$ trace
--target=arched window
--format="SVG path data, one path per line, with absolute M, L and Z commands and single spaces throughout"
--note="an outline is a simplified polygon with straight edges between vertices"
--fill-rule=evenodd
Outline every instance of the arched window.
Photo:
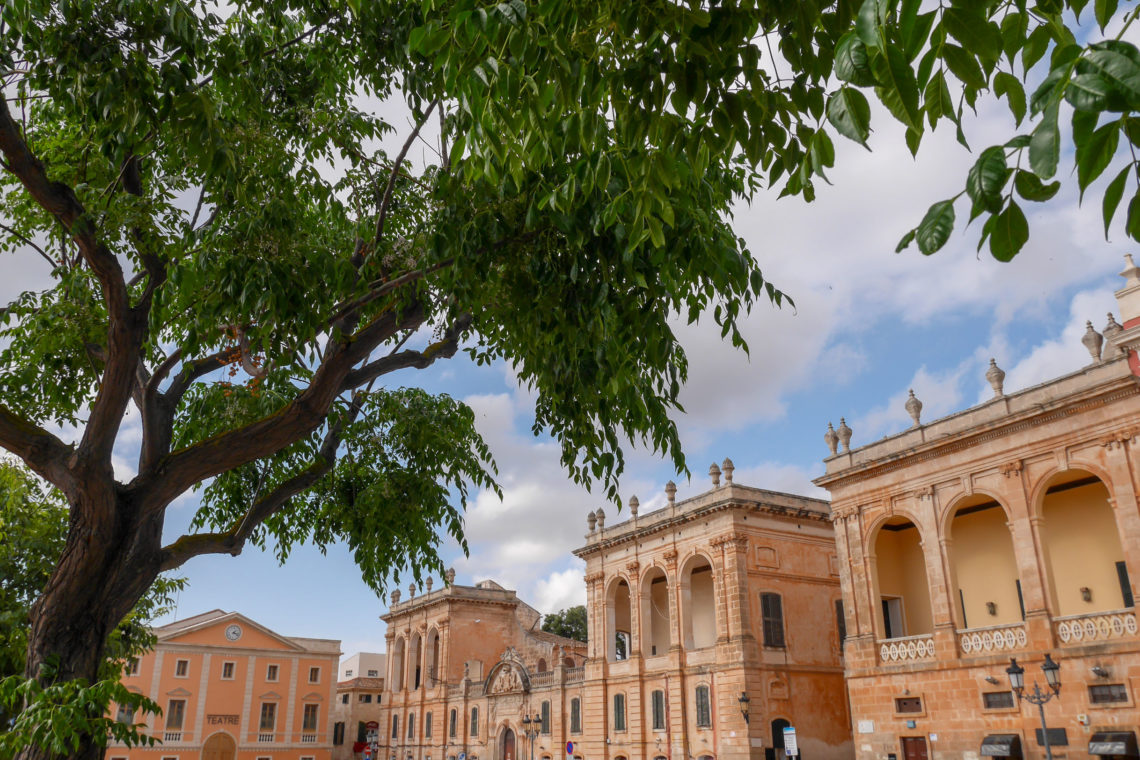
M 547 662 L 545 658 L 539 658 L 537 665 L 537 672 L 542 673 L 547 672 L 548 668 Z
M 393 650 L 391 673 L 391 687 L 393 691 L 401 691 L 404 687 L 405 652 L 406 650 L 405 640 L 401 637 L 396 640 Z
M 612 661 L 616 661 L 628 659 L 630 652 L 631 611 L 631 597 L 629 585 L 625 580 L 619 580 L 611 586 L 608 596 L 606 613 L 608 634 L 607 657 Z
M 393 715 L 392 718 L 391 739 L 399 739 L 399 719 L 397 715 Z
M 919 531 L 915 524 L 905 517 L 895 516 L 882 525 L 875 540 L 875 566 L 879 589 L 883 638 L 888 639 L 933 633 L 933 626 L 929 585 L 926 572 L 926 564 Z
M 438 630 L 433 628 L 428 636 L 428 643 L 426 657 L 428 668 L 426 683 L 429 688 L 437 685 L 442 677 L 439 671 L 440 642 Z
M 576 734 L 581 732 L 581 703 L 579 698 L 572 698 L 570 708 L 570 732 Z
M 671 624 L 670 595 L 669 581 L 663 570 L 655 567 L 649 570 L 641 583 L 641 611 L 642 643 L 641 650 L 643 655 L 651 657 L 666 655 L 671 644 L 670 633 Z
M 784 760 L 787 756 L 785 752 L 784 737 L 783 729 L 791 725 L 786 719 L 779 718 L 771 722 L 772 741 L 770 747 L 766 749 L 766 755 L 769 760 Z
M 407 719 L 407 737 L 409 740 L 414 739 L 415 735 L 415 713 L 409 713 Z
M 457 734 L 457 710 L 453 708 L 450 712 L 449 721 L 449 738 L 456 738 Z
M 712 723 L 709 693 L 709 685 L 702 684 L 697 686 L 695 691 L 696 713 L 696 725 L 699 727 L 711 727 Z
M 475 737 L 479 735 L 479 711 L 478 707 L 471 707 L 470 732 L 470 736 Z
M 541 705 L 541 734 L 550 734 L 550 701 L 543 701 Z
M 619 693 L 614 695 L 613 700 L 613 709 L 614 731 L 626 731 L 626 703 L 624 694 Z
M 425 738 L 431 738 L 432 734 L 432 712 L 425 712 L 424 728 L 424 732 Z
M 652 730 L 665 731 L 665 698 L 664 691 L 660 690 L 656 690 L 652 692 L 651 702 L 652 704 Z
M 573 657 L 565 657 L 563 661 L 564 666 L 568 668 L 573 668 L 575 665 Z
M 761 600 L 763 644 L 766 647 L 785 648 L 784 624 L 782 609 L 782 600 L 780 595 L 776 593 L 761 593 Z
M 1019 577 L 1012 536 L 1008 527 L 1009 518 L 1000 504 L 986 495 L 978 494 L 964 500 L 956 506 L 948 527 L 950 574 L 956 622 L 960 629 L 975 628 L 1016 623 L 1024 619 Z
M 680 576 L 682 631 L 684 646 L 688 649 L 698 649 L 715 645 L 717 635 L 716 604 L 712 566 L 708 559 L 700 555 L 695 555 L 685 562 Z
M 420 688 L 422 684 L 421 677 L 421 666 L 423 657 L 422 646 L 422 638 L 418 632 L 412 636 L 408 652 L 409 662 L 409 681 L 411 689 L 415 690 Z

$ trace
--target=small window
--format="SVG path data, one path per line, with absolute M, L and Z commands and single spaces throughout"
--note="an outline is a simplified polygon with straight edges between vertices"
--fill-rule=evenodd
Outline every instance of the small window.
M 432 712 L 428 711 L 425 715 L 424 726 L 424 732 L 425 738 L 431 738 L 432 734 Z
M 986 692 L 982 694 L 983 706 L 986 709 L 1004 709 L 1013 708 L 1015 705 L 1013 692 L 1009 691 L 1002 691 L 998 692 Z
M 342 704 L 348 704 L 350 700 L 350 695 L 346 693 L 341 696 L 341 700 Z
M 139 674 L 140 666 L 140 662 L 139 658 L 135 657 L 129 659 L 124 670 L 126 676 L 136 676 Z
M 407 719 L 407 737 L 409 740 L 414 739 L 415 735 L 415 713 L 409 713 Z
M 550 701 L 543 701 L 541 705 L 541 734 L 550 734 Z
M 319 705 L 315 704 L 305 704 L 303 710 L 303 714 L 302 731 L 307 732 L 314 732 L 317 730 L 319 711 Z
M 262 703 L 259 724 L 259 730 L 265 732 L 271 732 L 275 730 L 276 703 Z
M 235 670 L 236 662 L 228 661 L 222 663 L 222 669 L 221 678 L 224 680 L 233 680 L 235 675 Z
M 377 704 L 381 704 L 382 693 L 378 693 L 376 694 L 376 698 L 375 700 Z
M 895 711 L 898 713 L 922 713 L 922 703 L 921 698 L 916 697 L 895 698 Z
M 372 694 L 360 694 L 359 697 L 359 702 L 362 703 L 368 704 L 372 702 Z
M 1128 695 L 1127 690 L 1124 684 L 1095 684 L 1088 687 L 1090 704 L 1099 704 L 1124 703 L 1128 701 Z
M 269 664 L 267 667 L 266 676 L 266 680 L 270 682 L 276 682 L 278 679 L 279 666 L 276 664 Z
M 696 713 L 696 723 L 698 727 L 712 727 L 709 693 L 709 687 L 703 684 L 697 686 L 695 691 Z
M 661 690 L 656 690 L 652 692 L 652 729 L 660 731 L 665 729 L 665 703 L 664 692 Z
M 317 683 L 320 681 L 321 667 L 311 667 L 309 671 L 309 683 Z
M 339 746 L 344 743 L 345 727 L 345 722 L 337 722 L 334 724 L 333 741 L 334 746 Z
M 614 719 L 614 731 L 626 731 L 626 725 L 625 694 L 614 694 L 614 705 L 613 709 Z
M 119 705 L 116 717 L 116 722 L 123 724 L 133 725 L 134 721 L 134 709 L 128 706 L 123 705 Z
M 782 611 L 782 600 L 780 595 L 775 593 L 762 593 L 761 600 L 763 643 L 764 647 L 785 648 L 784 625 Z
M 570 706 L 570 732 L 576 734 L 581 732 L 581 702 L 579 698 L 572 698 Z
M 188 677 L 189 660 L 185 659 L 180 659 L 176 661 L 175 670 L 175 677 L 182 678 Z
M 392 716 L 391 737 L 393 739 L 399 739 L 398 725 L 399 726 L 398 720 L 398 716 L 394 715 Z
M 161 760 L 179 760 L 179 756 L 161 756 Z
M 846 627 L 844 609 L 842 600 L 835 600 L 835 609 L 837 630 L 839 643 L 841 651 L 846 638 Z
M 358 721 L 358 726 L 357 737 L 356 741 L 360 743 L 364 743 L 367 739 L 367 733 L 366 723 L 363 721 Z
M 449 721 L 449 736 L 454 739 L 457 735 L 457 710 L 453 708 L 450 712 Z
M 378 677 L 378 671 L 379 670 L 371 669 L 367 671 L 368 678 L 369 677 Z
M 172 699 L 168 703 L 165 719 L 165 730 L 180 730 L 183 728 L 185 708 L 185 700 L 181 699 Z
M 470 732 L 470 736 L 475 737 L 479 736 L 479 711 L 478 707 L 471 707 Z

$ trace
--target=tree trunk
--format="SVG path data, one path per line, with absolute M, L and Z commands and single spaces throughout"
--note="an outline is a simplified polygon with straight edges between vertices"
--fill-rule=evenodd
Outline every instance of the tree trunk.
M 98 681 L 109 634 L 136 604 L 157 577 L 162 521 L 160 515 L 139 521 L 137 508 L 126 502 L 110 477 L 72 499 L 71 521 L 65 548 L 53 575 L 30 611 L 31 625 L 24 676 L 42 678 L 40 670 L 45 663 L 57 663 L 52 681 L 83 679 L 90 683 Z M 104 755 L 96 736 L 85 736 L 78 750 L 67 755 L 78 760 L 97 760 Z M 30 748 L 17 755 L 17 760 L 55 760 L 59 757 L 39 748 Z

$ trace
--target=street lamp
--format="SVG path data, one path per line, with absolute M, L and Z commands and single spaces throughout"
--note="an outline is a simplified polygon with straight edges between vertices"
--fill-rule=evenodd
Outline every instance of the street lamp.
M 1026 693 L 1024 681 L 1024 668 L 1018 665 L 1016 659 L 1011 657 L 1011 665 L 1006 670 L 1011 686 L 1019 701 L 1023 699 L 1028 702 L 1038 706 L 1042 730 L 1042 738 L 1046 754 L 1047 760 L 1053 760 L 1044 713 L 1044 704 L 1058 696 L 1061 686 L 1059 675 L 1060 666 L 1051 659 L 1051 655 L 1047 653 L 1042 668 L 1050 691 L 1042 691 L 1035 680 L 1032 692 Z
M 527 736 L 530 747 L 530 760 L 534 760 L 534 749 L 533 744 L 540 730 L 542 720 L 540 715 L 536 713 L 534 716 L 526 715 L 521 721 L 525 735 Z
M 742 691 L 738 700 L 743 718 L 747 725 L 749 722 L 749 707 L 750 699 L 747 693 Z

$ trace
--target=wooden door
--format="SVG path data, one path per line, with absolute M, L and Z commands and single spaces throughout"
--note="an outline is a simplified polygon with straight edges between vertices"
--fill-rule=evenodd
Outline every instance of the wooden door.
M 900 737 L 901 743 L 903 760 L 929 760 L 927 746 L 925 737 Z
M 224 732 L 220 732 L 213 735 L 207 740 L 203 746 L 201 756 L 203 760 L 234 760 L 236 749 L 236 743 L 230 735 Z
M 515 732 L 508 727 L 503 733 L 502 742 L 502 760 L 516 760 Z

